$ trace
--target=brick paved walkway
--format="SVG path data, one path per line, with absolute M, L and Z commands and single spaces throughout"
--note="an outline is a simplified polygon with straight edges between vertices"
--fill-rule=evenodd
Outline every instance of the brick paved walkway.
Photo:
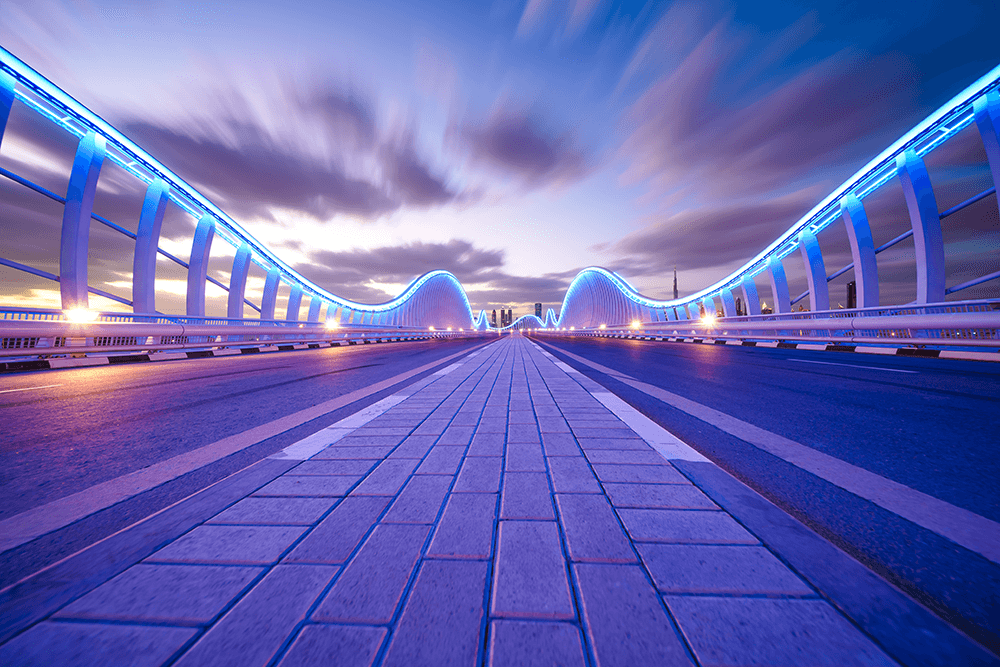
M 356 428 L 344 421 L 306 440 L 300 450 L 334 443 L 0 647 L 2 664 L 281 665 L 886 665 L 897 664 L 592 394 L 607 391 L 579 374 L 570 374 L 527 339 L 506 338 L 396 395 L 380 415 Z

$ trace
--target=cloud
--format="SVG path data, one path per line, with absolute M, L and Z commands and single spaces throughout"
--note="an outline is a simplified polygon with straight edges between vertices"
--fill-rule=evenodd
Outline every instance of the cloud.
M 572 133 L 554 134 L 546 131 L 536 119 L 526 113 L 500 108 L 482 124 L 465 124 L 458 131 L 463 148 L 468 152 L 473 164 L 515 179 L 528 189 L 578 182 L 589 173 L 590 165 L 582 150 L 577 147 Z

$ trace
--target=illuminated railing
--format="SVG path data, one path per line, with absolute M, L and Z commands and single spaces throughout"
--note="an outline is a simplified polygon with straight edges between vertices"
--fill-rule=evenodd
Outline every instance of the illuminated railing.
M 156 315 L 156 256 L 162 256 L 187 270 L 186 316 L 205 316 L 205 285 L 210 282 L 227 292 L 227 321 L 242 320 L 245 305 L 258 312 L 261 320 L 276 321 L 275 309 L 279 287 L 283 284 L 289 287 L 286 321 L 299 322 L 303 297 L 310 298 L 306 322 L 333 321 L 343 326 L 425 328 L 485 328 L 485 312 L 475 320 L 466 293 L 455 276 L 445 271 L 433 271 L 415 279 L 397 298 L 381 304 L 363 304 L 348 300 L 321 288 L 290 267 L 198 191 L 105 121 L 8 51 L 0 48 L 0 143 L 12 111 L 34 113 L 79 141 L 65 197 L 1 166 L 0 175 L 63 205 L 63 212 L 58 275 L 0 256 L 0 265 L 59 283 L 62 311 L 89 309 L 89 294 L 99 295 L 127 306 L 137 314 Z M 93 220 L 135 241 L 131 300 L 88 282 L 88 235 Z M 147 187 L 136 234 L 92 211 L 102 164 L 109 159 Z M 174 204 L 197 221 L 188 262 L 159 247 L 160 231 L 167 203 Z M 214 238 L 218 237 L 236 249 L 228 285 L 210 276 L 207 270 Z M 247 275 L 253 263 L 267 273 L 260 305 L 246 298 Z

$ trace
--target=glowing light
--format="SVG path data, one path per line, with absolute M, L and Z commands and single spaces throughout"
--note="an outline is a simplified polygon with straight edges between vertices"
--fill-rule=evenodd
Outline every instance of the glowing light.
M 325 324 L 325 328 L 329 330 L 334 330 L 338 328 L 338 324 L 336 321 L 332 320 L 327 320 Z
M 715 315 L 707 313 L 701 318 L 704 325 L 712 328 L 715 324 L 717 319 Z
M 599 329 L 603 330 L 606 329 L 606 324 L 601 324 L 599 327 Z
M 451 332 L 453 330 L 452 327 L 448 327 L 447 330 L 449 332 Z
M 435 327 L 431 326 L 429 327 L 429 331 L 435 331 Z
M 88 309 L 78 308 L 64 311 L 64 314 L 69 321 L 80 323 L 93 322 L 97 320 L 99 313 Z
M 572 331 L 574 331 L 575 330 L 575 326 L 571 326 L 570 329 Z
M 631 323 L 631 327 L 634 329 L 638 329 L 639 328 L 641 323 L 640 322 L 636 320 Z

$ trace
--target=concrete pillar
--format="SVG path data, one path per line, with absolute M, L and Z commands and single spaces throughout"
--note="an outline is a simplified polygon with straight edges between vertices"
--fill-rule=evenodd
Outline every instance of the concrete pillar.
M 133 260 L 132 299 L 134 313 L 155 313 L 155 281 L 158 246 L 163 217 L 169 198 L 169 187 L 161 178 L 155 178 L 147 189 L 140 215 Z
M 761 315 L 760 301 L 756 285 L 752 276 L 746 275 L 742 281 L 742 289 L 746 311 L 750 315 Z
M 276 268 L 272 267 L 269 271 L 266 278 L 263 293 L 260 320 L 274 320 L 275 310 L 277 297 L 277 293 L 280 283 L 280 271 Z
M 945 265 L 943 240 L 937 203 L 924 162 L 910 149 L 897 156 L 897 172 L 901 182 L 910 217 L 914 240 L 917 275 L 917 303 L 936 303 L 945 301 Z
M 800 234 L 799 247 L 806 271 L 811 303 L 813 311 L 827 311 L 830 306 L 828 285 L 824 261 L 818 241 L 814 233 L 806 229 Z
M 187 315 L 201 317 L 205 316 L 205 296 L 208 264 L 211 246 L 215 232 L 215 219 L 208 214 L 204 214 L 197 224 L 191 250 L 187 279 L 186 310 Z
M 877 264 L 872 234 L 866 212 L 861 201 L 853 195 L 846 195 L 841 204 L 841 215 L 847 229 L 852 255 L 858 308 L 875 307 L 879 305 L 879 292 Z
M 106 153 L 106 140 L 91 130 L 82 138 L 77 149 L 68 185 L 61 231 L 60 254 L 60 288 L 62 309 L 89 308 L 88 288 L 88 259 L 90 223 L 97 183 Z
M 286 319 L 290 321 L 298 321 L 303 291 L 299 285 L 293 285 L 290 290 L 286 314 Z
M 776 256 L 772 255 L 769 261 L 769 273 L 773 296 L 775 304 L 774 309 L 774 313 L 787 313 L 791 311 L 790 299 L 786 276 L 780 259 Z
M 318 295 L 312 295 L 308 312 L 307 320 L 311 323 L 318 323 L 320 320 L 320 313 L 323 302 Z
M 732 291 L 729 289 L 723 289 L 721 292 L 721 296 L 723 304 L 724 316 L 727 317 L 732 317 L 737 316 L 735 300 Z
M 251 251 L 249 246 L 245 241 L 239 248 L 234 259 L 229 290 L 227 308 L 227 317 L 231 319 L 243 319 L 243 314 L 246 282 L 251 261 Z

